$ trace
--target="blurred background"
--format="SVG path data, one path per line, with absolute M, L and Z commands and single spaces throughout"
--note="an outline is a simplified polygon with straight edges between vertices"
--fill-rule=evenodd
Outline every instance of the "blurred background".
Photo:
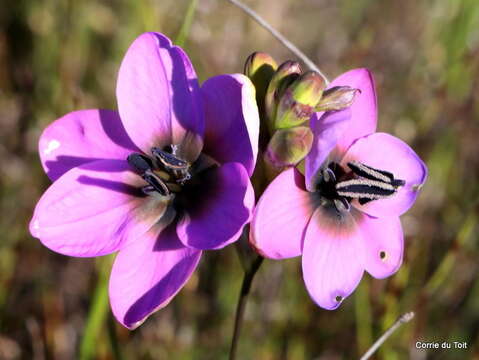
M 416 311 L 415 319 L 398 330 L 381 348 L 374 359 L 479 359 L 479 244 L 477 240 L 479 209 L 479 2 L 475 0 L 404 0 L 400 1 L 348 0 L 252 0 L 246 2 L 307 53 L 331 79 L 350 68 L 367 67 L 375 74 L 379 106 L 379 130 L 389 132 L 408 142 L 429 166 L 429 179 L 415 205 L 402 219 L 406 237 L 405 262 L 397 274 L 386 280 L 375 280 L 366 275 L 356 292 L 336 311 L 321 310 L 308 297 L 302 281 L 299 258 L 280 262 L 266 260 L 258 273 L 246 311 L 238 359 L 357 359 L 403 312 Z M 52 253 L 31 236 L 26 228 L 37 200 L 50 183 L 38 160 L 37 143 L 41 131 L 52 121 L 70 111 L 87 108 L 116 108 L 115 91 L 116 76 L 121 60 L 130 43 L 144 30 L 159 31 L 184 43 L 201 80 L 220 73 L 241 72 L 247 55 L 256 50 L 268 52 L 280 62 L 295 57 L 248 17 L 225 0 L 199 0 L 188 29 L 190 0 L 82 0 L 5 0 L 0 15 L 0 359 L 226 359 L 231 337 L 237 296 L 243 272 L 233 247 L 205 254 L 197 272 L 170 305 L 154 315 L 136 331 L 129 332 L 112 321 L 105 290 L 111 259 L 75 259 Z M 415 341 L 467 342 L 467 349 L 416 350 Z M 116 335 L 121 347 L 113 346 Z

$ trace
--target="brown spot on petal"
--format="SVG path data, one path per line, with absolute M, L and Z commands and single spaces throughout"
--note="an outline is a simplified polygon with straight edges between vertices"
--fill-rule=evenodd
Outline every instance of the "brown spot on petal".
M 384 251 L 380 251 L 379 255 L 381 259 L 382 260 L 384 261 L 386 259 L 387 255 L 388 254 Z
M 338 294 L 335 298 L 336 302 L 341 302 L 343 299 L 343 297 L 339 295 Z

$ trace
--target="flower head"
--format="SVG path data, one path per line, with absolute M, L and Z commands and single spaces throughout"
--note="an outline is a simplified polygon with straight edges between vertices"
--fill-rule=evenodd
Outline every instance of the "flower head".
M 427 167 L 410 147 L 399 139 L 388 134 L 376 132 L 377 114 L 375 89 L 371 74 L 366 69 L 356 69 L 341 75 L 330 84 L 329 88 L 348 86 L 359 90 L 351 107 L 340 111 L 313 114 L 310 125 L 314 134 L 312 149 L 306 158 L 305 177 L 295 169 L 284 171 L 269 185 L 257 204 L 251 226 L 250 243 L 264 256 L 275 259 L 281 259 L 302 255 L 303 278 L 310 295 L 319 306 L 328 309 L 335 309 L 356 288 L 365 270 L 377 278 L 384 278 L 396 272 L 401 265 L 403 252 L 403 235 L 399 217 L 411 207 L 427 177 Z
M 118 112 L 107 110 L 86 110 L 69 113 L 47 127 L 39 140 L 39 151 L 43 167 L 54 182 L 38 202 L 30 226 L 31 233 L 50 249 L 66 255 L 89 257 L 118 252 L 111 272 L 109 290 L 111 307 L 116 318 L 127 328 L 136 328 L 153 312 L 165 306 L 187 281 L 199 262 L 202 250 L 221 248 L 237 240 L 245 224 L 250 220 L 255 197 L 249 178 L 255 165 L 259 126 L 258 112 L 251 82 L 243 75 L 223 75 L 211 78 L 200 87 L 190 61 L 181 48 L 172 45 L 169 39 L 159 33 L 146 33 L 137 38 L 130 47 L 120 67 L 117 84 Z

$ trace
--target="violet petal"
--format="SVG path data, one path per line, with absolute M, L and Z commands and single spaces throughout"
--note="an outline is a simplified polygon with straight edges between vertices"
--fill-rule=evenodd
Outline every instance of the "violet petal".
M 138 187 L 138 181 L 142 181 L 138 176 L 130 171 L 127 162 L 123 160 L 100 160 L 76 167 L 67 172 L 50 186 L 37 203 L 30 225 L 31 234 L 52 250 L 65 255 L 83 257 L 104 255 L 117 251 L 125 244 L 141 236 L 153 226 L 162 216 L 167 206 L 161 199 L 150 197 L 144 197 Z
M 254 205 L 254 191 L 245 168 L 240 163 L 226 163 L 220 167 L 210 170 L 207 179 L 203 179 L 203 184 L 201 188 L 195 191 L 196 195 L 189 198 L 182 218 L 177 227 L 178 236 L 185 246 L 203 250 L 208 249 L 219 249 L 237 240 L 241 234 L 243 226 L 250 221 L 251 216 Z
M 313 114 L 310 121 L 310 125 L 314 135 L 314 137 L 311 149 L 305 160 L 305 166 L 306 188 L 310 191 L 314 191 L 320 174 L 320 170 L 323 166 L 327 166 L 329 161 L 337 161 L 341 158 L 340 154 L 331 153 L 336 147 L 341 138 L 353 120 L 352 119 L 351 110 L 348 108 L 344 110 L 324 113 L 319 119 L 317 114 Z
M 302 263 L 303 275 L 307 290 L 314 301 L 323 308 L 330 310 L 337 308 L 345 298 L 352 293 L 359 283 L 363 274 L 363 248 L 361 243 L 363 239 L 354 218 L 350 212 L 339 217 L 335 215 L 335 209 L 329 209 L 322 206 L 315 211 L 310 221 L 306 232 L 303 249 Z
M 185 284 L 197 266 L 201 256 L 201 251 L 185 247 L 179 240 L 175 231 L 175 224 L 172 224 L 158 235 L 158 232 L 150 231 L 144 236 L 120 251 L 116 258 L 111 272 L 109 288 L 110 303 L 114 315 L 119 322 L 129 329 L 133 329 L 141 325 L 151 314 L 167 305 Z
M 353 161 L 357 161 L 373 168 L 390 172 L 393 174 L 395 179 L 404 180 L 406 184 L 398 189 L 397 193 L 388 198 L 371 201 L 361 206 L 358 201 L 353 201 L 353 206 L 370 215 L 375 217 L 394 216 L 399 216 L 406 212 L 413 204 L 427 178 L 427 167 L 415 152 L 403 141 L 391 135 L 384 133 L 376 133 L 357 140 L 350 148 L 341 162 L 343 167 L 347 167 L 347 163 Z
M 262 256 L 274 259 L 281 259 L 293 257 L 301 255 L 304 235 L 308 223 L 314 210 L 310 194 L 304 189 L 304 177 L 298 170 L 291 168 L 279 174 L 267 188 L 261 197 L 255 209 L 251 224 L 250 243 Z
M 398 217 L 393 217 L 375 218 L 364 215 L 359 226 L 363 235 L 363 245 L 365 248 L 365 270 L 374 277 L 379 279 L 387 277 L 393 274 L 398 270 L 402 263 L 404 242 L 404 238 L 401 223 Z
M 242 163 L 251 177 L 254 169 L 258 151 L 259 119 L 258 109 L 256 103 L 254 86 L 248 78 L 240 74 L 222 75 L 208 79 L 201 87 L 206 113 L 205 118 L 206 123 L 205 136 L 205 152 L 221 163 L 237 162 Z
M 139 151 L 129 138 L 121 123 L 118 113 L 110 110 L 91 109 L 71 112 L 51 123 L 43 132 L 39 140 L 39 153 L 43 168 L 53 182 L 70 169 L 85 163 L 103 159 L 125 159 L 130 152 Z
M 350 107 L 352 120 L 338 141 L 337 146 L 337 151 L 342 154 L 349 148 L 354 141 L 361 137 L 374 133 L 377 125 L 377 101 L 374 80 L 371 73 L 368 69 L 361 68 L 348 71 L 342 74 L 333 81 L 327 88 L 338 86 L 348 86 L 360 90 L 356 94 L 353 104 Z
M 202 138 L 204 131 L 204 116 L 196 74 L 186 54 L 178 46 L 173 46 L 168 38 L 158 33 L 145 33 L 138 37 L 129 48 L 122 62 L 118 76 L 117 87 L 117 96 L 119 112 L 128 135 L 141 150 L 148 154 L 154 145 L 161 148 L 173 144 L 179 146 L 177 154 L 187 161 L 195 161 L 202 148 Z

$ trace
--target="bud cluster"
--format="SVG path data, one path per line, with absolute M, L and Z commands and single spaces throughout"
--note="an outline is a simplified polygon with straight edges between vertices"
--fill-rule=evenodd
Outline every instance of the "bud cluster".
M 276 168 L 297 165 L 310 151 L 313 139 L 313 135 L 307 123 L 313 113 L 321 111 L 335 111 L 343 109 L 351 105 L 358 90 L 347 86 L 336 87 L 326 90 L 327 85 L 323 77 L 315 71 L 309 71 L 303 72 L 298 61 L 287 61 L 278 66 L 275 60 L 267 53 L 255 52 L 248 57 L 245 66 L 245 73 L 252 81 L 256 89 L 256 98 L 262 119 L 265 124 L 270 136 L 265 153 L 267 161 Z

